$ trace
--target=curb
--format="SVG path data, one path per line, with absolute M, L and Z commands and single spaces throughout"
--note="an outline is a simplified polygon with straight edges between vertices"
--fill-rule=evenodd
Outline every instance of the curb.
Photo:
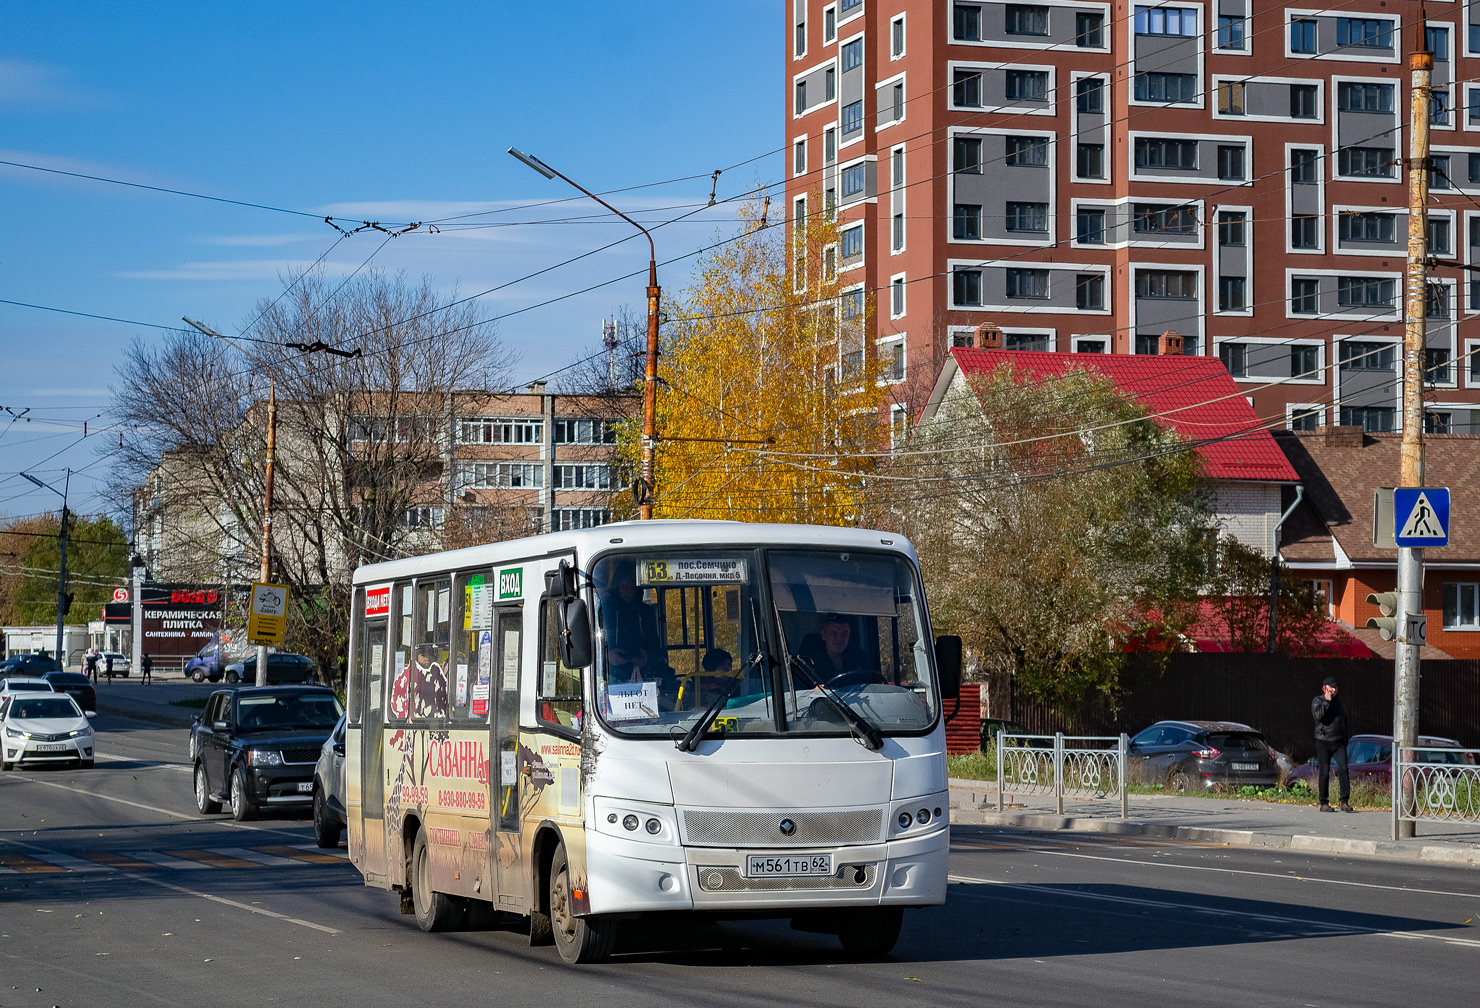
M 1480 850 L 1449 844 L 1414 844 L 1297 834 L 1291 835 L 1252 831 L 1173 826 L 1094 818 L 1064 817 L 1049 814 L 998 812 L 979 809 L 952 807 L 951 824 L 1016 826 L 1044 830 L 1066 830 L 1117 835 L 1171 839 L 1249 847 L 1278 848 L 1320 853 L 1382 857 L 1410 861 L 1421 861 L 1473 866 L 1480 865 Z

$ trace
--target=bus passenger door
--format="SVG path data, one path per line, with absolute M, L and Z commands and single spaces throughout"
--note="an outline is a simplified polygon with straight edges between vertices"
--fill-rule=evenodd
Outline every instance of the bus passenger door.
M 493 747 L 497 753 L 492 766 L 494 781 L 490 790 L 495 800 L 491 816 L 495 830 L 492 853 L 499 906 L 524 907 L 529 897 L 525 890 L 527 852 L 522 849 L 520 833 L 520 803 L 521 795 L 518 754 L 519 726 L 519 687 L 522 652 L 523 608 L 501 607 L 495 613 L 495 651 Z
M 385 821 L 384 714 L 383 706 L 387 635 L 386 620 L 367 621 L 363 651 L 360 657 L 365 673 L 363 699 L 365 710 L 361 732 L 360 769 L 364 859 L 360 867 L 368 882 L 387 885 Z

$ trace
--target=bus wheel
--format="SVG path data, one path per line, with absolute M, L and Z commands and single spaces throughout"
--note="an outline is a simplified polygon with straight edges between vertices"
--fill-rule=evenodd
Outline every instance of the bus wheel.
M 903 914 L 903 907 L 874 907 L 850 911 L 841 917 L 838 936 L 843 948 L 851 954 L 864 957 L 881 957 L 888 954 L 897 942 L 901 929 Z
M 454 897 L 436 892 L 432 888 L 428 844 L 425 827 L 418 830 L 413 850 L 411 877 L 414 914 L 419 927 L 428 932 L 452 930 L 461 924 L 464 913 L 463 908 Z
M 613 928 L 610 922 L 589 916 L 578 916 L 573 912 L 568 865 L 565 849 L 562 843 L 556 848 L 551 865 L 549 901 L 549 916 L 553 930 L 554 942 L 562 958 L 570 964 L 601 962 L 610 955 L 613 942 Z

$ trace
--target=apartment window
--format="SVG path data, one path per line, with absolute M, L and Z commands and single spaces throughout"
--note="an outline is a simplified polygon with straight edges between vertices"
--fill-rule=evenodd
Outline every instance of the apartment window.
M 1312 345 L 1298 345 L 1291 347 L 1289 353 L 1289 372 L 1291 378 L 1314 379 L 1319 377 L 1319 347 Z
M 835 218 L 838 202 L 836 187 L 829 187 L 824 190 L 823 197 L 823 210 L 825 218 L 830 220 Z
M 442 507 L 428 506 L 417 506 L 405 510 L 402 515 L 400 525 L 404 528 L 435 528 L 441 526 L 444 512 Z
M 802 139 L 794 142 L 794 174 L 799 175 L 806 173 L 806 140 Z
M 1008 201 L 1005 210 L 1005 230 L 1009 232 L 1023 232 L 1046 233 L 1048 229 L 1048 203 L 1041 202 Z
M 1192 74 L 1147 72 L 1135 74 L 1134 94 L 1135 100 L 1153 102 L 1188 102 L 1196 100 L 1197 92 L 1197 76 Z
M 1396 351 L 1394 344 L 1370 341 L 1344 340 L 1339 343 L 1339 362 L 1342 370 L 1372 370 L 1391 371 L 1395 369 Z
M 1135 284 L 1135 293 L 1138 298 L 1151 299 L 1197 299 L 1197 273 L 1186 271 L 1154 270 L 1141 270 L 1136 273 Z
M 1017 299 L 1047 299 L 1049 271 L 1042 269 L 1009 268 L 1005 272 L 1005 293 L 1008 298 Z
M 835 99 L 836 95 L 836 70 L 832 67 L 828 67 L 824 72 L 824 88 L 825 92 L 824 101 Z
M 477 462 L 458 464 L 457 471 L 459 488 L 539 488 L 543 486 L 543 467 L 541 463 Z
M 1451 189 L 1450 165 L 1451 155 L 1431 155 L 1429 173 L 1429 189 Z
M 1008 100 L 1029 101 L 1047 101 L 1047 96 L 1049 75 L 1047 71 L 1027 70 L 1010 70 L 1005 71 L 1005 96 Z
M 1427 47 L 1436 60 L 1449 60 L 1449 29 L 1445 27 L 1428 26 L 1425 30 L 1425 36 Z
M 806 50 L 806 26 L 805 21 L 796 24 L 794 34 L 794 55 L 799 57 L 805 54 Z
M 1342 46 L 1378 48 L 1392 48 L 1392 22 L 1384 19 L 1376 19 L 1337 17 L 1336 22 L 1337 45 Z
M 1225 276 L 1219 278 L 1219 311 L 1242 311 L 1247 309 L 1246 282 L 1245 277 L 1231 277 Z
M 1395 428 L 1395 410 L 1391 407 L 1343 407 L 1340 412 L 1342 425 L 1360 426 L 1363 431 L 1371 433 L 1392 432 Z
M 1241 145 L 1219 145 L 1217 150 L 1218 176 L 1220 180 L 1242 180 L 1246 179 L 1245 158 L 1245 148 Z
M 1010 166 L 1046 166 L 1048 162 L 1048 139 L 1041 137 L 1008 136 L 1006 140 L 1006 164 Z
M 607 523 L 611 520 L 610 510 L 599 508 L 556 508 L 551 513 L 551 531 L 593 528 Z
M 1429 254 L 1448 255 L 1452 253 L 1451 242 L 1451 222 L 1449 218 L 1429 217 L 1427 223 L 1427 241 Z
M 1450 384 L 1454 381 L 1453 363 L 1450 350 L 1442 348 L 1425 349 L 1424 358 L 1424 364 L 1425 382 L 1432 384 Z
M 893 188 L 898 188 L 903 186 L 905 182 L 905 157 L 903 149 L 897 149 L 891 152 L 891 184 Z
M 840 174 L 841 195 L 845 198 L 860 195 L 865 191 L 867 162 L 845 167 Z
M 1428 282 L 1426 296 L 1426 317 L 1432 319 L 1450 319 L 1450 306 L 1449 289 L 1447 285 L 1442 283 Z
M 1313 54 L 1317 52 L 1317 22 L 1312 19 L 1293 19 L 1290 23 L 1290 51 L 1295 54 Z
M 841 315 L 842 319 L 854 319 L 862 316 L 864 304 L 864 291 L 860 288 L 843 293 L 840 297 Z
M 981 306 L 981 269 L 956 269 L 953 273 L 953 299 L 955 304 L 959 306 Z
M 556 444 L 579 444 L 583 445 L 606 444 L 615 444 L 617 440 L 619 421 L 613 420 L 568 418 L 554 420 L 554 439 Z
M 1076 14 L 1075 29 L 1075 44 L 1080 47 L 1101 48 L 1105 46 L 1104 33 L 1104 15 L 1098 12 L 1092 13 L 1081 12 Z
M 836 38 L 836 12 L 834 8 L 830 6 L 823 10 L 823 40 L 824 44 L 833 42 Z
M 1290 413 L 1287 428 L 1292 431 L 1314 431 L 1320 426 L 1321 416 L 1321 411 L 1317 409 L 1293 407 Z
M 1221 211 L 1218 215 L 1218 240 L 1220 246 L 1236 246 L 1241 247 L 1246 245 L 1246 235 L 1247 213 L 1242 211 Z
M 1451 124 L 1451 115 L 1450 96 L 1448 92 L 1435 90 L 1430 94 L 1430 110 L 1429 117 L 1431 125 L 1447 126 Z
M 612 485 L 610 467 L 606 464 L 557 464 L 552 467 L 552 486 L 557 489 L 608 490 Z
M 1290 313 L 1295 314 L 1318 314 L 1318 280 L 1311 278 L 1294 278 L 1291 282 L 1291 290 Z
M 981 107 L 981 71 L 957 69 L 953 73 L 952 96 L 953 104 L 958 107 Z
M 1344 241 L 1391 243 L 1394 237 L 1394 215 L 1389 213 L 1367 212 L 1344 212 L 1338 218 L 1338 231 L 1340 239 Z
M 540 444 L 543 434 L 543 425 L 540 419 L 506 418 L 468 418 L 459 420 L 459 442 L 465 444 Z
M 1443 627 L 1447 630 L 1467 630 L 1480 629 L 1480 583 L 1446 582 L 1443 587 Z
M 1292 184 L 1316 184 L 1319 180 L 1318 168 L 1319 152 L 1311 149 L 1295 149 L 1290 152 L 1290 175 Z
M 1105 306 L 1105 278 L 1103 274 L 1076 274 L 1076 309 L 1082 311 L 1103 311 Z
M 953 16 L 954 38 L 959 41 L 981 41 L 981 7 L 974 4 L 965 4 L 959 3 L 954 5 Z
M 795 114 L 799 115 L 804 113 L 807 107 L 806 88 L 806 83 L 804 79 L 795 83 L 794 90 L 795 95 L 794 110 Z
M 880 371 L 880 378 L 885 381 L 894 382 L 902 381 L 905 376 L 905 345 L 901 340 L 891 343 L 878 346 L 878 355 Z
M 830 128 L 824 131 L 824 164 L 829 165 L 835 163 L 837 156 L 836 130 Z
M 837 249 L 835 245 L 831 245 L 823 249 L 822 262 L 823 279 L 831 280 L 836 274 L 837 258 Z
M 953 237 L 957 240 L 979 240 L 981 236 L 981 204 L 955 204 L 953 210 Z
M 905 55 L 905 18 L 901 16 L 894 19 L 891 23 L 890 37 L 891 41 L 891 56 L 896 58 Z
M 843 263 L 850 263 L 861 259 L 863 255 L 863 227 L 854 227 L 842 232 L 840 239 L 840 257 Z
M 1216 44 L 1218 49 L 1241 51 L 1246 48 L 1246 31 L 1247 19 L 1239 16 L 1219 15 L 1218 20 L 1217 37 Z
M 1082 244 L 1103 244 L 1105 240 L 1105 230 L 1106 212 L 1102 209 L 1079 208 L 1076 212 L 1076 240 Z
M 1219 357 L 1232 377 L 1247 377 L 1247 346 L 1242 343 L 1225 341 L 1219 344 Z
M 896 122 L 903 119 L 905 104 L 905 87 L 903 82 L 897 82 L 892 85 L 890 90 L 891 106 L 890 120 Z
M 1393 108 L 1394 87 L 1390 84 L 1361 82 L 1339 82 L 1338 87 L 1338 108 L 1342 111 L 1375 112 L 1391 112 Z
M 1080 143 L 1076 148 L 1076 171 L 1078 176 L 1082 178 L 1104 178 L 1104 145 Z
M 1293 215 L 1290 220 L 1290 243 L 1292 248 L 1304 250 L 1318 249 L 1320 245 L 1320 237 L 1319 233 L 1320 217 L 1313 215 Z
M 904 248 L 905 240 L 905 218 L 903 213 L 895 213 L 892 218 L 891 234 L 892 250 L 899 251 Z
M 1297 119 L 1315 119 L 1319 117 L 1318 93 L 1318 86 L 1313 84 L 1296 84 L 1290 86 L 1290 117 Z
M 841 122 L 842 134 L 846 136 L 861 131 L 863 123 L 863 105 L 861 100 L 847 104 L 842 111 Z
M 1221 81 L 1216 84 L 1217 92 L 1217 105 L 1219 113 L 1231 115 L 1244 115 L 1245 82 L 1239 81 Z
M 1136 6 L 1134 16 L 1135 34 L 1154 35 L 1197 36 L 1197 9 L 1188 8 Z
M 906 285 L 904 277 L 896 277 L 891 280 L 891 315 L 896 318 L 902 316 L 906 313 Z
M 1393 308 L 1395 290 L 1395 281 L 1391 279 L 1368 277 L 1338 277 L 1337 300 L 1339 306 L 1352 307 Z
M 1077 111 L 1081 113 L 1102 113 L 1104 109 L 1104 102 L 1105 80 L 1101 78 L 1080 78 L 1075 82 L 1076 102 Z
M 862 4 L 863 0 L 842 0 L 841 5 L 841 9 L 845 12 L 858 7 Z
M 1136 139 L 1134 148 L 1135 164 L 1138 169 L 1146 168 L 1196 169 L 1198 159 L 1198 142 L 1193 140 L 1142 137 Z
M 1197 223 L 1191 207 L 1140 203 L 1133 203 L 1132 208 L 1132 221 L 1133 231 L 1140 234 L 1174 234 L 1178 235 L 1195 234 Z
M 1109 352 L 1107 341 L 1102 339 L 1078 339 L 1075 345 L 1074 352 L 1079 353 L 1105 354 Z
M 841 70 L 845 72 L 862 67 L 863 61 L 863 39 L 856 39 L 843 45 L 840 50 Z
M 964 137 L 956 137 L 953 141 L 953 171 L 960 173 L 978 174 L 981 170 L 981 158 L 982 140 L 978 138 Z
M 1007 4 L 1005 11 L 1005 30 L 1006 34 L 1043 36 L 1048 34 L 1048 23 L 1049 13 L 1046 7 L 1034 5 Z
M 1009 333 L 1004 335 L 1004 349 L 1020 351 L 1045 352 L 1050 349 L 1048 335 L 1039 333 Z
M 1393 152 L 1392 148 L 1354 146 L 1340 148 L 1338 152 L 1338 170 L 1341 175 L 1361 177 L 1393 177 Z

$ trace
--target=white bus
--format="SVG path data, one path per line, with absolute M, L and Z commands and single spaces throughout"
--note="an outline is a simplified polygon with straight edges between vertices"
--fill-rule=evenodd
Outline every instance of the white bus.
M 790 918 L 797 929 L 835 934 L 850 952 L 880 956 L 894 947 L 904 908 L 943 903 L 947 878 L 948 794 L 941 698 L 957 695 L 961 666 L 959 637 L 931 638 L 916 557 L 908 541 L 894 534 L 843 528 L 690 521 L 616 523 L 365 566 L 355 571 L 346 759 L 348 847 L 367 885 L 396 890 L 423 930 L 456 928 L 480 905 L 529 917 L 531 944 L 555 944 L 568 962 L 592 962 L 608 955 L 615 931 L 644 914 L 699 912 L 718 916 Z

